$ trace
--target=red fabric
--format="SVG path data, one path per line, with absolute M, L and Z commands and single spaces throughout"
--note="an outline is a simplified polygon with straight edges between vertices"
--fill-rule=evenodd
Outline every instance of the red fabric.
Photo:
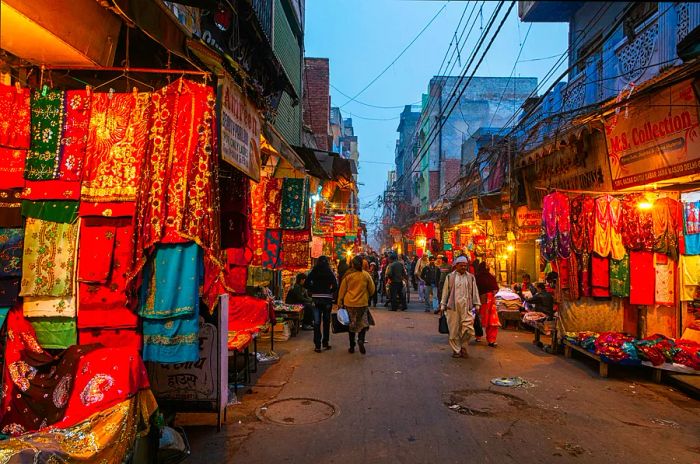
M 63 137 L 61 141 L 61 161 L 58 178 L 63 181 L 70 182 L 80 182 L 82 178 L 83 165 L 85 156 L 90 122 L 91 102 L 91 96 L 86 90 L 68 90 L 65 94 L 65 120 Z
M 22 196 L 24 199 L 37 201 L 50 200 L 80 200 L 80 182 L 70 182 L 59 180 L 52 180 L 38 181 L 26 180 Z
M 99 343 L 107 348 L 127 348 L 131 349 L 135 352 L 140 352 L 142 348 L 142 335 L 135 329 L 124 328 L 120 329 L 110 329 L 91 328 L 87 329 L 78 329 L 78 341 L 80 345 Z
M 251 181 L 250 188 L 251 214 L 251 226 L 253 230 L 259 231 L 263 231 L 266 227 L 267 222 L 266 213 L 265 193 L 267 189 L 266 185 L 270 178 L 262 176 L 259 183 Z
M 281 220 L 281 201 L 282 179 L 274 178 L 269 178 L 265 186 L 264 196 L 265 208 L 265 220 L 267 229 L 275 229 L 280 228 Z
M 131 219 L 97 218 L 85 218 L 82 223 L 79 244 L 78 274 L 79 278 L 78 321 L 78 328 L 135 328 L 138 324 L 138 318 L 135 312 L 137 301 L 134 291 L 134 286 L 128 282 L 128 275 L 133 266 L 133 225 Z
M 653 305 L 655 298 L 655 277 L 654 256 L 652 252 L 644 251 L 630 251 L 630 303 L 637 305 Z
M 269 321 L 269 304 L 267 300 L 256 298 L 249 296 L 231 296 L 229 299 L 229 332 L 235 332 L 251 330 L 255 329 L 265 324 Z
M 231 289 L 234 294 L 246 294 L 247 272 L 247 267 L 243 266 L 233 266 L 228 268 L 225 273 L 227 286 Z
M 654 235 L 652 214 L 651 210 L 645 211 L 639 209 L 638 204 L 645 199 L 643 196 L 638 194 L 633 194 L 624 196 L 622 203 L 622 208 L 620 220 L 622 238 L 624 246 L 629 250 L 640 251 L 651 251 L 654 243 Z
M 0 116 L 3 120 L 0 124 L 0 146 L 19 149 L 29 149 L 30 145 L 30 89 L 0 84 Z
M 25 162 L 27 151 L 23 150 L 0 147 L 0 189 L 4 190 L 6 189 L 23 188 L 25 184 L 24 174 Z
M 281 268 L 289 270 L 301 270 L 309 268 L 310 252 L 310 230 L 306 230 L 298 231 L 284 230 L 282 234 L 282 241 Z
M 250 264 L 253 258 L 253 251 L 249 248 L 230 248 L 225 250 L 227 257 L 227 261 L 230 266 L 246 266 Z
M 251 240 L 250 244 L 253 251 L 253 257 L 250 265 L 258 266 L 262 266 L 264 249 L 265 234 L 264 230 L 253 229 L 251 235 Z
M 135 215 L 136 207 L 136 203 L 132 201 L 124 202 L 94 202 L 80 201 L 79 214 L 82 217 L 92 216 L 118 218 L 132 217 Z
M 592 296 L 597 297 L 610 297 L 609 287 L 610 283 L 609 264 L 609 258 L 602 258 L 594 254 L 591 257 L 591 261 L 592 269 L 591 274 Z

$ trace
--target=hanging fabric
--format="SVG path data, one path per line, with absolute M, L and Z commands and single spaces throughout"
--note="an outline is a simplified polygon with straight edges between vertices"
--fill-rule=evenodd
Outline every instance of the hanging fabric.
M 308 178 L 301 179 L 285 178 L 282 185 L 281 222 L 281 228 L 289 230 L 300 230 L 306 228 L 306 218 L 308 214 Z
M 2 117 L 2 123 L 0 123 L 0 146 L 8 148 L 26 150 L 30 148 L 31 106 L 31 93 L 29 88 L 0 84 L 0 117 Z
M 684 217 L 684 232 L 685 254 L 690 255 L 700 255 L 700 200 L 683 203 Z
M 22 198 L 21 190 L 0 190 L 0 227 L 23 227 L 24 225 L 23 219 L 21 214 Z
M 656 253 L 655 256 L 655 303 L 663 305 L 672 306 L 675 301 L 675 272 L 676 262 L 672 260 L 666 255 Z
M 653 305 L 655 298 L 655 279 L 654 256 L 653 252 L 639 251 L 632 251 L 630 254 L 630 304 L 637 305 Z
M 641 251 L 652 251 L 654 244 L 654 234 L 652 213 L 651 210 L 640 210 L 639 207 L 640 202 L 645 201 L 644 196 L 637 194 L 627 195 L 622 199 L 621 224 L 620 228 L 622 236 L 623 244 L 628 250 Z
M 653 207 L 653 228 L 655 240 L 653 250 L 656 252 L 665 254 L 672 258 L 674 261 L 678 260 L 678 251 L 680 235 L 682 234 L 682 221 L 683 213 L 681 203 L 669 197 L 656 200 Z
M 586 252 L 590 253 L 593 249 L 594 244 L 595 224 L 595 201 L 592 197 L 585 195 L 579 195 L 571 200 L 570 206 L 571 222 L 571 241 L 572 247 L 577 253 Z
M 266 228 L 269 229 L 276 229 L 280 228 L 281 220 L 282 187 L 283 179 L 273 178 L 269 178 L 265 186 L 265 194 L 264 192 Z
M 25 184 L 24 174 L 25 168 L 25 162 L 27 151 L 8 148 L 0 147 L 0 189 L 24 188 Z
M 542 253 L 547 261 L 554 261 L 557 257 L 564 258 L 568 258 L 571 247 L 571 237 L 570 208 L 568 197 L 564 194 L 560 192 L 555 192 L 548 195 L 543 198 L 543 222 Z
M 594 244 L 594 251 L 602 257 L 612 256 L 612 259 L 621 260 L 624 256 L 626 251 L 622 242 L 622 237 L 620 231 L 620 226 L 621 204 L 619 200 L 609 195 L 605 195 L 595 199 L 596 211 L 595 231 Z
M 681 301 L 692 301 L 700 298 L 700 255 L 681 255 L 680 260 L 680 277 Z
M 24 236 L 24 228 L 0 228 L 0 278 L 9 277 L 17 277 L 21 276 Z
M 60 142 L 62 138 L 64 109 L 64 91 L 52 89 L 42 89 L 33 91 L 31 103 L 31 142 L 25 165 L 25 180 L 48 180 L 57 178 L 60 164 Z
M 600 257 L 594 254 L 591 257 L 591 281 L 592 291 L 591 295 L 594 297 L 607 297 L 611 296 L 610 291 L 610 268 L 609 259 L 606 257 Z
M 623 297 L 628 297 L 630 290 L 630 282 L 629 278 L 630 274 L 629 255 L 626 254 L 622 260 L 610 259 L 610 292 L 612 296 Z

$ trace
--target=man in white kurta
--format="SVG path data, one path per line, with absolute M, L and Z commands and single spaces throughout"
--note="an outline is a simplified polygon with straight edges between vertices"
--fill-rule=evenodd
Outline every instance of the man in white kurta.
M 449 330 L 449 344 L 453 351 L 452 357 L 468 357 L 468 342 L 474 334 L 474 316 L 471 311 L 474 306 L 478 312 L 480 305 L 480 299 L 474 276 L 467 271 L 468 260 L 463 256 L 459 256 L 455 261 L 455 271 L 449 274 L 445 280 L 442 294 L 441 307 L 446 313 Z

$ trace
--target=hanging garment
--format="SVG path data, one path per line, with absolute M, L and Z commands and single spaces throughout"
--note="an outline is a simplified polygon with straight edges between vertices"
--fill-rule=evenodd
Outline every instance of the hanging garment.
M 265 231 L 264 245 L 262 252 L 262 266 L 269 269 L 277 269 L 280 264 L 280 257 L 282 249 L 282 236 L 283 238 L 282 230 L 278 229 L 273 230 L 269 229 Z
M 40 219 L 46 221 L 71 224 L 75 222 L 78 216 L 78 207 L 79 203 L 76 201 L 34 201 L 24 200 L 22 203 L 22 215 L 29 218 Z
M 81 193 L 81 201 L 88 203 L 133 202 L 136 198 L 137 191 L 148 132 L 150 93 L 125 93 L 121 94 L 97 93 L 92 96 L 91 110 Z
M 220 247 L 221 243 L 218 180 L 218 155 L 215 136 L 216 121 L 214 109 L 215 95 L 211 87 L 183 79 L 179 79 L 153 94 L 153 112 L 141 187 L 136 207 L 137 218 L 135 235 L 137 239 L 135 268 L 130 277 L 135 278 L 146 262 L 147 256 L 152 253 L 157 243 L 182 243 L 186 241 L 196 242 L 203 250 L 206 261 L 210 260 L 218 269 L 217 275 L 222 279 L 223 259 Z M 211 311 L 215 307 L 218 296 L 213 290 L 202 295 Z
M 283 179 L 270 178 L 265 185 L 264 201 L 266 206 L 265 208 L 266 226 L 267 229 L 276 229 L 280 227 L 281 221 L 281 207 L 282 195 L 281 197 Z
M 654 253 L 643 251 L 632 251 L 630 254 L 630 304 L 637 305 L 653 305 L 655 298 L 655 278 L 654 257 Z
M 680 277 L 681 301 L 692 301 L 700 298 L 700 255 L 681 255 L 680 260 Z
M 581 195 L 572 199 L 570 203 L 571 225 L 571 241 L 572 247 L 577 253 L 586 252 L 590 253 L 593 249 L 594 243 L 593 243 L 595 231 L 595 201 L 591 196 Z
M 72 294 L 75 269 L 77 238 L 79 228 L 78 223 L 70 224 L 52 222 L 29 218 L 26 222 L 22 268 L 22 296 L 67 296 Z
M 13 308 L 8 315 L 8 336 L 5 351 L 4 384 L 7 389 L 3 399 L 3 414 L 0 420 L 0 432 L 10 435 L 17 435 L 51 425 L 62 419 L 69 402 L 80 358 L 98 347 L 96 346 L 74 346 L 57 356 L 53 356 L 43 350 L 36 338 L 34 330 L 29 322 L 23 317 L 19 308 Z
M 671 198 L 662 198 L 655 201 L 653 209 L 653 227 L 655 240 L 653 250 L 656 252 L 666 254 L 675 261 L 678 259 L 679 238 L 682 234 L 682 221 L 683 213 L 681 203 Z
M 139 323 L 136 313 L 137 299 L 132 285 L 127 280 L 128 275 L 133 266 L 133 220 L 120 218 L 84 218 L 81 223 L 78 275 L 79 308 L 78 329 L 108 329 L 126 328 L 135 329 Z
M 27 151 L 2 147 L 0 147 L 0 189 L 24 188 L 25 184 L 24 174 Z
M 663 305 L 673 305 L 675 301 L 675 293 L 674 289 L 675 285 L 675 269 L 676 263 L 668 258 L 666 255 L 656 253 L 655 256 L 655 303 Z
M 23 219 L 21 214 L 22 198 L 21 190 L 0 190 L 0 227 L 12 228 L 23 227 L 24 225 Z
M 239 171 L 223 163 L 221 166 L 219 187 L 221 211 L 221 248 L 242 248 L 248 243 L 250 232 L 250 192 L 250 183 L 247 177 Z
M 251 180 L 250 183 L 251 221 L 251 226 L 253 230 L 265 230 L 267 222 L 266 215 L 266 210 L 267 206 L 265 199 L 266 186 L 270 179 L 269 177 L 261 176 L 260 181 L 256 183 Z
M 5 278 L 0 278 L 0 307 L 10 307 L 15 305 L 18 301 L 20 288 L 20 277 L 9 277 Z
M 579 259 L 580 259 L 576 253 L 571 253 L 568 259 L 568 279 L 567 283 L 569 299 L 572 300 L 578 300 L 580 297 L 580 280 Z
M 629 257 L 626 253 L 622 260 L 618 260 L 610 259 L 610 292 L 612 296 L 623 297 L 628 297 L 630 290 L 630 278 Z
M 592 297 L 610 297 L 610 268 L 609 259 L 606 257 L 600 257 L 594 254 L 591 257 L 591 266 L 592 268 L 591 275 Z
M 61 297 L 27 296 L 23 297 L 23 312 L 25 317 L 75 317 L 77 312 L 76 309 L 76 299 L 71 295 Z
M 140 352 L 142 348 L 142 338 L 141 333 L 134 328 L 78 328 L 78 343 L 81 345 L 86 345 L 98 343 L 107 348 L 128 348 L 136 352 Z
M 587 297 L 591 296 L 592 292 L 591 285 L 591 274 L 590 270 L 591 264 L 590 254 L 586 252 L 583 252 L 580 257 L 578 261 L 579 266 L 580 282 L 580 292 L 581 296 Z
M 282 193 L 281 212 L 282 216 L 281 223 L 281 228 L 289 230 L 300 230 L 306 228 L 306 217 L 308 213 L 308 179 L 304 179 L 284 178 L 282 185 Z
M 65 349 L 77 344 L 77 337 L 76 322 L 74 318 L 70 317 L 39 317 L 41 318 L 28 319 L 30 322 L 35 332 L 36 338 L 40 346 L 44 349 Z
M 57 178 L 60 164 L 60 142 L 62 138 L 64 109 L 64 91 L 51 89 L 49 90 L 35 90 L 32 95 L 31 108 L 31 140 L 30 149 L 27 155 L 25 165 L 25 180 L 48 180 Z
M 620 260 L 623 258 L 626 252 L 622 241 L 622 237 L 620 231 L 620 224 L 621 204 L 619 200 L 609 195 L 605 195 L 595 199 L 596 209 L 595 236 L 594 237 L 594 251 L 603 257 L 611 256 L 613 259 Z
M 283 268 L 289 270 L 304 270 L 310 267 L 310 230 L 298 231 L 294 231 L 284 230 L 282 236 L 282 255 L 281 259 Z
M 542 253 L 547 261 L 554 261 L 557 257 L 566 258 L 570 255 L 571 237 L 570 208 L 568 197 L 564 194 L 560 192 L 555 192 L 548 195 L 543 198 L 543 227 L 544 231 L 542 241 Z
M 24 228 L 0 228 L 0 278 L 11 277 L 18 277 L 21 275 L 23 250 L 24 232 Z
M 2 120 L 0 123 L 0 146 L 8 148 L 27 150 L 30 146 L 31 108 L 31 100 L 29 88 L 25 88 L 0 84 L 0 116 Z
M 202 250 L 195 242 L 185 244 L 157 245 L 153 260 L 148 263 L 144 269 L 144 277 L 139 314 L 143 319 L 143 359 L 147 361 L 170 363 L 197 361 L 199 357 L 199 288 L 203 278 L 203 267 Z
M 645 200 L 644 196 L 637 194 L 632 195 L 625 195 L 621 201 L 622 208 L 621 213 L 621 231 L 623 244 L 627 249 L 637 251 L 652 251 L 654 244 L 653 218 L 651 210 L 640 210 L 638 204 Z
M 684 230 L 685 254 L 690 255 L 700 255 L 700 201 L 683 202 L 684 216 Z

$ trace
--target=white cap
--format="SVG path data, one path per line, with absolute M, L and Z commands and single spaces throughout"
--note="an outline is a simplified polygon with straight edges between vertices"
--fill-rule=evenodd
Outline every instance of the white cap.
M 468 259 L 463 255 L 461 255 L 455 259 L 454 264 L 464 263 L 468 263 Z

